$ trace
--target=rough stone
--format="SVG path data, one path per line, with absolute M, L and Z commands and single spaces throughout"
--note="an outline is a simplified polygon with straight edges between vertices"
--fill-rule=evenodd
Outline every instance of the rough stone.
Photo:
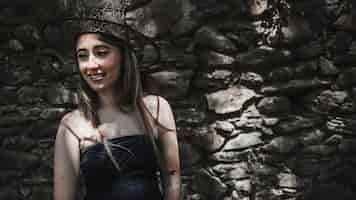
M 263 46 L 256 49 L 251 50 L 245 53 L 241 53 L 236 56 L 236 63 L 238 68 L 246 69 L 250 69 L 262 71 L 266 70 L 266 67 L 272 67 L 279 66 L 283 64 L 292 59 L 293 55 L 291 54 L 293 53 L 288 50 L 282 49 L 276 49 Z
M 221 179 L 225 181 L 228 180 L 238 180 L 245 179 L 250 177 L 248 165 L 246 162 L 241 162 L 243 163 L 238 163 L 233 166 L 233 169 L 230 170 L 226 172 L 224 172 L 224 174 L 220 176 Z
M 261 15 L 263 13 L 268 9 L 268 0 L 247 0 L 247 9 L 249 14 L 253 16 Z
M 276 97 L 266 97 L 261 100 L 258 104 L 257 107 L 262 114 L 271 114 L 275 113 L 280 114 L 286 114 L 290 113 L 291 109 L 291 104 L 288 98 L 275 96 Z
M 240 162 L 246 159 L 247 153 L 245 152 L 240 152 L 230 151 L 228 152 L 217 152 L 209 155 L 208 158 L 211 160 L 219 162 Z
M 307 128 L 314 127 L 315 127 L 323 122 L 322 121 L 319 117 L 312 117 L 314 118 L 299 116 L 294 116 L 281 120 L 275 129 L 277 133 L 284 134 L 293 133 Z
M 15 151 L 11 151 L 3 149 L 0 152 L 0 156 L 1 160 L 5 161 L 6 160 L 0 167 L 1 170 L 9 170 L 14 169 L 23 170 L 28 169 L 38 162 L 38 158 L 32 154 Z
M 271 85 L 262 87 L 261 92 L 266 95 L 283 95 L 281 94 L 288 95 L 293 95 L 293 96 L 301 94 L 305 94 L 306 91 L 310 91 L 315 89 L 322 88 L 329 86 L 331 83 L 327 81 L 323 81 L 313 78 L 315 79 L 299 80 L 292 80 L 286 83 L 279 83 Z
M 311 41 L 310 43 L 306 44 L 303 45 L 293 50 L 293 56 L 294 54 L 296 58 L 301 59 L 307 59 L 314 58 L 323 54 L 323 49 L 324 45 L 319 41 Z
M 276 45 L 295 45 L 307 42 L 311 40 L 313 35 L 313 33 L 308 22 L 305 19 L 297 17 L 290 17 L 288 23 L 288 25 L 284 26 L 281 27 L 281 30 L 279 38 Z
M 148 75 L 147 75 L 145 83 L 146 90 L 154 94 L 164 94 L 168 98 L 172 98 L 179 99 L 186 97 L 190 83 L 190 80 L 192 75 L 192 71 L 191 70 L 187 70 L 183 71 L 164 71 L 152 73 Z
M 236 137 L 228 141 L 223 148 L 223 151 L 227 151 L 240 150 L 247 148 L 254 147 L 254 146 L 262 144 L 261 135 L 263 135 L 259 132 L 253 132 L 249 133 L 246 133 L 240 134 Z
M 287 154 L 291 152 L 296 149 L 298 145 L 298 141 L 296 138 L 284 136 L 280 136 L 273 139 L 266 145 L 265 144 L 264 149 L 270 152 L 274 152 L 282 154 Z
M 52 120 L 59 119 L 68 111 L 64 108 L 47 108 L 41 112 L 40 117 L 41 119 L 48 120 Z
M 198 171 L 195 177 L 195 182 L 197 186 L 197 189 L 200 193 L 213 198 L 222 197 L 225 192 L 227 191 L 227 187 L 221 180 L 216 177 L 211 175 L 207 170 L 203 169 L 202 169 Z
M 320 73 L 323 75 L 329 76 L 336 75 L 339 73 L 339 69 L 334 65 L 332 61 L 326 58 L 322 57 L 319 60 L 320 69 Z
M 186 142 L 180 142 L 179 145 L 179 154 L 182 159 L 181 160 L 181 165 L 183 169 L 185 168 L 189 168 L 198 162 L 201 156 L 200 155 L 197 151 L 194 146 Z
M 25 49 L 23 45 L 20 41 L 15 39 L 11 39 L 10 41 L 9 39 L 8 45 L 8 49 L 10 49 L 11 51 L 20 52 L 18 51 L 23 51 Z
M 195 108 L 186 108 L 184 109 L 175 109 L 174 112 L 176 116 L 176 123 L 183 123 L 198 124 L 202 122 L 206 117 L 205 113 Z
M 356 108 L 355 104 L 352 100 L 351 96 L 349 95 L 347 91 L 339 91 L 325 90 L 320 93 L 314 100 L 312 99 L 308 101 L 313 101 L 314 105 L 312 107 L 313 109 L 318 111 L 322 113 L 354 113 Z
M 298 183 L 298 179 L 296 175 L 288 173 L 281 173 L 277 175 L 278 179 L 278 184 L 280 187 L 293 188 L 298 188 L 299 184 Z
M 28 24 L 17 26 L 14 33 L 16 38 L 23 42 L 26 45 L 34 46 L 39 44 L 40 39 L 40 35 L 38 30 L 35 26 Z
M 217 114 L 222 114 L 241 111 L 241 110 L 246 102 L 252 99 L 257 95 L 254 91 L 241 86 L 236 86 L 238 87 L 233 87 L 226 90 L 219 91 L 211 94 L 206 95 L 207 100 L 208 104 L 210 110 L 214 110 Z
M 215 51 L 223 53 L 232 53 L 238 50 L 237 49 L 237 48 L 233 42 L 222 34 L 218 32 L 218 31 L 211 27 L 201 27 L 195 34 L 195 43 L 203 47 L 210 48 Z
M 231 66 L 234 64 L 235 60 L 235 58 L 231 56 L 213 51 L 211 50 L 201 50 L 199 53 L 199 63 L 205 68 L 217 68 L 222 67 Z
M 337 79 L 337 83 L 340 87 L 344 88 L 348 88 L 356 85 L 356 66 L 345 71 L 340 74 L 339 75 Z
M 221 148 L 225 141 L 225 138 L 220 135 L 216 133 L 215 129 L 211 127 L 199 127 L 201 128 L 194 129 L 194 133 L 192 137 L 192 142 L 204 150 L 208 152 L 212 152 L 216 151 Z
M 251 180 L 247 179 L 248 180 L 232 180 L 227 183 L 228 185 L 236 190 L 241 192 L 242 191 L 249 193 L 251 192 Z
M 19 196 L 16 191 L 12 188 L 6 187 L 4 187 L 0 189 L 0 199 L 9 200 L 15 200 L 19 199 Z
M 182 5 L 182 0 L 160 0 L 156 1 L 152 1 L 144 6 L 134 10 L 128 12 L 127 15 L 128 20 L 127 23 L 132 26 L 137 30 L 138 30 L 145 35 L 149 37 L 153 38 L 167 34 L 170 30 L 173 24 L 177 23 L 178 20 L 182 17 L 183 13 L 181 3 Z
M 260 74 L 252 72 L 245 72 L 247 73 L 242 73 L 240 77 L 240 83 L 244 85 L 245 85 L 250 88 L 259 89 L 262 85 L 264 83 L 264 79 Z
M 314 154 L 324 156 L 329 156 L 335 154 L 338 149 L 337 150 L 337 146 L 323 145 L 312 145 L 310 146 L 304 147 L 302 150 L 303 153 L 308 154 Z
M 67 104 L 74 105 L 76 101 L 76 97 L 73 91 L 70 90 L 61 85 L 56 84 L 49 87 L 48 88 L 44 93 L 45 93 L 45 98 L 50 104 L 57 105 L 63 105 Z
M 356 151 L 356 140 L 354 139 L 345 139 L 343 140 L 342 140 L 338 147 L 341 152 L 345 154 L 354 154 Z
M 325 132 L 319 129 L 317 129 L 310 132 L 302 133 L 300 138 L 299 139 L 302 145 L 307 146 L 307 145 L 318 144 L 322 143 L 323 139 L 325 138 L 326 134 Z
M 233 124 L 229 122 L 225 121 L 216 121 L 215 126 L 215 128 L 218 132 L 221 131 L 229 133 L 233 132 L 235 128 Z
M 40 102 L 42 101 L 42 97 L 43 91 L 35 87 L 29 86 L 24 86 L 20 88 L 17 95 L 18 101 L 21 103 L 35 103 Z
M 171 34 L 175 36 L 178 36 L 190 33 L 194 31 L 199 25 L 199 24 L 198 20 L 194 16 L 194 12 L 196 12 L 196 8 L 191 2 L 191 1 L 186 0 L 182 0 L 182 5 L 183 15 L 179 21 L 180 22 L 175 23 L 171 29 Z

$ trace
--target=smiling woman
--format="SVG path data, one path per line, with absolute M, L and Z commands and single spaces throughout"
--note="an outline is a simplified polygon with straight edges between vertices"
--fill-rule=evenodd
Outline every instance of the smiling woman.
M 120 66 L 122 65 L 122 58 L 121 49 L 115 46 L 109 44 L 101 40 L 99 35 L 94 33 L 90 33 L 79 36 L 77 44 L 77 48 L 76 53 L 77 61 L 81 75 L 89 85 L 93 91 L 102 93 L 106 91 L 112 93 L 114 84 L 117 80 L 119 75 Z
M 125 17 L 116 12 L 126 7 L 120 1 L 98 0 L 87 5 L 85 1 L 81 1 L 80 9 L 87 9 L 77 19 L 70 18 L 70 22 L 79 23 L 77 31 L 74 36 L 75 42 L 75 55 L 80 75 L 78 98 L 78 109 L 74 110 L 63 117 L 56 136 L 54 166 L 54 200 L 74 200 L 79 190 L 78 183 L 81 178 L 86 189 L 85 200 L 91 200 L 142 200 L 147 199 L 158 200 L 162 199 L 171 200 L 178 200 L 180 196 L 180 169 L 176 131 L 174 119 L 170 106 L 166 100 L 159 96 L 143 95 L 136 58 L 127 38 L 128 28 L 119 24 Z M 91 16 L 82 17 L 84 13 Z

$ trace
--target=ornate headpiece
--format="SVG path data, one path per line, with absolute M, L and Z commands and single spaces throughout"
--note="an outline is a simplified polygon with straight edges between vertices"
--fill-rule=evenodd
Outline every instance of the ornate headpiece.
M 126 15 L 128 9 L 133 6 L 131 1 L 129 0 L 61 0 L 63 9 L 63 17 L 52 20 L 48 23 L 46 25 L 43 30 L 44 34 L 50 37 L 50 30 L 53 28 L 59 31 L 65 42 L 74 44 L 74 40 L 78 34 L 91 32 L 109 34 L 114 36 L 122 40 L 133 48 L 140 46 L 148 45 L 153 46 L 157 54 L 156 62 L 159 57 L 159 51 L 152 41 L 144 35 L 136 30 L 126 23 L 127 22 Z

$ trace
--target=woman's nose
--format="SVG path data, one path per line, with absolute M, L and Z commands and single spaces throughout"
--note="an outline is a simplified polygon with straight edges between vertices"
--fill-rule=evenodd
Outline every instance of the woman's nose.
M 98 61 L 95 57 L 94 55 L 90 55 L 87 63 L 87 67 L 90 68 L 97 68 L 99 66 Z

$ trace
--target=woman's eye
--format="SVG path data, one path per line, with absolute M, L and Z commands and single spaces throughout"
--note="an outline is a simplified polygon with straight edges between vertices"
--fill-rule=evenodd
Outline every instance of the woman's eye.
M 97 55 L 100 57 L 106 56 L 109 52 L 110 51 L 104 50 L 100 50 L 102 51 L 97 51 Z
M 87 54 L 79 53 L 78 55 L 77 53 L 77 58 L 80 60 L 84 60 L 87 56 Z

